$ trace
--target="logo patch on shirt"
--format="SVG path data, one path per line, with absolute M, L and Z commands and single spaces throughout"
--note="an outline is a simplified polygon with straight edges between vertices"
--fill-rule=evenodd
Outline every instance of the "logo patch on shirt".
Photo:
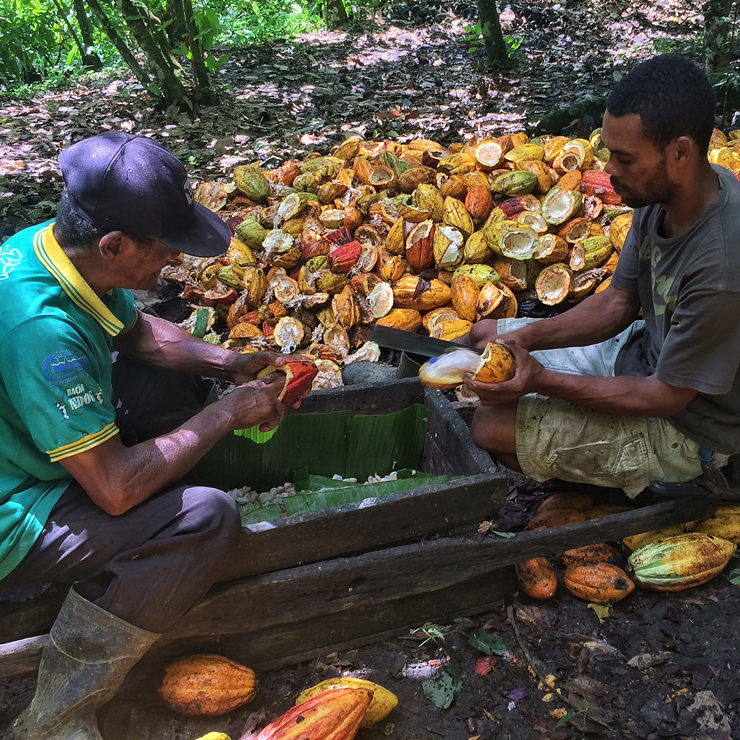
M 23 261 L 23 255 L 19 250 L 6 245 L 4 246 L 0 246 L 0 281 L 7 279 L 11 272 Z
M 69 350 L 64 350 L 48 356 L 42 363 L 42 371 L 52 387 L 56 387 L 60 384 L 74 379 L 79 376 L 87 373 L 86 367 L 89 361 L 85 355 L 81 354 L 77 354 Z

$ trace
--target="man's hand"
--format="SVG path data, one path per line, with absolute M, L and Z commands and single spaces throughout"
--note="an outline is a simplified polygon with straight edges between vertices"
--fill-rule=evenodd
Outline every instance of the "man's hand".
M 523 396 L 538 391 L 541 374 L 546 370 L 538 361 L 533 358 L 527 350 L 519 346 L 514 340 L 499 338 L 495 342 L 506 347 L 514 356 L 516 363 L 516 371 L 514 376 L 511 380 L 499 383 L 483 383 L 470 379 L 465 379 L 465 384 L 480 397 L 482 405 L 487 406 L 509 404 L 515 402 Z
M 236 388 L 217 403 L 223 406 L 230 413 L 232 420 L 231 425 L 233 430 L 240 429 L 246 429 L 256 426 L 263 432 L 271 431 L 282 421 L 285 411 L 285 406 L 277 399 L 285 382 L 285 373 L 277 372 L 271 374 L 260 380 L 252 381 Z
M 270 366 L 277 367 L 282 367 L 285 363 L 286 357 L 281 354 L 270 352 L 259 352 L 248 354 L 236 354 L 232 360 L 230 369 L 233 374 L 232 382 L 237 385 L 241 385 L 253 381 L 258 373 L 262 370 Z

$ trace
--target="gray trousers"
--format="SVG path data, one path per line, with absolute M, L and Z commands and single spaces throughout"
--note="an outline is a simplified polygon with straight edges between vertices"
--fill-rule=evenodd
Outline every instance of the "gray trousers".
M 73 483 L 53 508 L 42 533 L 19 566 L 0 582 L 0 587 L 34 583 L 53 583 L 96 582 L 100 596 L 94 600 L 99 607 L 142 629 L 160 634 L 174 624 L 215 582 L 238 539 L 240 520 L 236 503 L 223 492 L 213 488 L 179 485 L 160 492 L 119 517 L 107 514 L 92 501 L 79 484 Z M 171 389 L 178 386 L 178 377 L 191 384 L 193 379 L 168 372 L 155 380 L 145 371 L 141 384 L 133 381 L 137 369 L 132 363 L 126 376 L 133 389 L 149 388 L 157 399 L 136 398 L 138 408 L 166 407 L 168 398 L 182 399 Z M 194 398 L 190 413 L 197 410 L 198 400 Z M 118 409 L 125 406 L 126 389 Z M 119 421 L 123 433 L 125 424 Z

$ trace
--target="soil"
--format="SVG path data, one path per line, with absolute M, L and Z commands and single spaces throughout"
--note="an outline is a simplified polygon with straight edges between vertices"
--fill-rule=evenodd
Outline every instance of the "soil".
M 517 592 L 497 609 L 447 625 L 419 624 L 417 629 L 384 641 L 260 675 L 258 696 L 249 705 L 217 718 L 186 718 L 170 710 L 156 695 L 160 675 L 133 673 L 120 694 L 99 714 L 104 740 L 193 740 L 215 730 L 238 740 L 251 729 L 260 729 L 292 706 L 299 692 L 330 677 L 349 675 L 378 682 L 398 695 L 400 705 L 377 727 L 360 731 L 357 739 L 446 740 L 524 740 L 592 737 L 633 740 L 679 739 L 722 740 L 740 739 L 740 637 L 734 627 L 734 616 L 740 612 L 740 586 L 730 582 L 740 578 L 740 558 L 734 558 L 721 575 L 705 585 L 679 593 L 655 593 L 639 589 L 602 616 L 565 589 L 559 562 L 551 558 L 559 573 L 558 593 L 549 601 L 537 601 Z M 491 525 L 491 530 L 520 530 L 550 487 L 512 475 L 508 502 Z M 10 737 L 7 726 L 33 695 L 35 676 L 0 681 L 0 738 Z M 425 694 L 424 682 L 437 680 L 443 672 L 452 673 L 455 692 L 450 708 L 439 709 Z M 492 657 L 473 646 L 468 637 L 477 629 L 499 641 Z M 614 501 L 614 492 L 596 491 L 600 499 Z M 626 566 L 627 552 L 614 543 L 620 552 L 619 564 Z M 570 720 L 558 726 L 558 719 L 570 710 Z M 512 623 L 512 618 L 528 654 L 523 652 Z
M 110 127 L 150 135 L 167 144 L 188 164 L 196 179 L 224 176 L 237 164 L 259 158 L 267 167 L 314 150 L 323 152 L 349 134 L 404 140 L 421 135 L 447 143 L 490 131 L 494 135 L 536 124 L 546 112 L 592 96 L 602 97 L 633 61 L 687 44 L 699 34 L 701 2 L 674 0 L 657 3 L 576 1 L 509 6 L 504 33 L 521 42 L 509 71 L 493 74 L 485 69 L 483 52 L 465 39 L 476 12 L 472 3 L 411 0 L 386 7 L 379 17 L 356 23 L 345 31 L 308 34 L 294 42 L 237 50 L 223 72 L 220 106 L 201 110 L 194 122 L 175 111 L 157 111 L 140 88 L 124 74 L 92 76 L 69 87 L 27 99 L 0 101 L 0 241 L 18 228 L 52 216 L 61 185 L 56 159 L 61 148 Z M 126 691 L 100 713 L 105 740 L 192 740 L 209 731 L 224 731 L 237 740 L 247 726 L 259 728 L 291 706 L 298 692 L 326 678 L 347 673 L 377 681 L 399 695 L 399 707 L 375 729 L 360 731 L 359 739 L 473 740 L 595 737 L 656 740 L 665 737 L 719 740 L 740 739 L 740 640 L 736 628 L 740 591 L 727 575 L 740 568 L 737 557 L 724 573 L 706 585 L 679 594 L 657 594 L 639 590 L 613 608 L 604 620 L 561 586 L 554 600 L 539 603 L 518 594 L 509 602 L 529 658 L 522 652 L 505 606 L 475 618 L 472 624 L 443 625 L 440 645 L 420 631 L 260 676 L 260 691 L 253 703 L 220 718 L 188 720 L 164 707 L 149 684 Z M 35 676 L 0 681 L 0 737 L 9 737 L 8 725 L 33 696 Z M 538 495 L 520 479 L 496 528 L 519 529 Z M 423 684 L 445 670 L 454 673 L 455 695 L 449 710 L 438 709 L 424 694 Z M 466 634 L 477 627 L 504 639 L 506 651 L 489 659 L 469 644 Z M 586 112 L 563 125 L 567 131 L 598 123 L 597 115 Z M 544 676 L 554 676 L 555 693 L 541 686 L 527 660 Z M 557 728 L 558 716 L 574 705 L 578 711 L 571 721 Z

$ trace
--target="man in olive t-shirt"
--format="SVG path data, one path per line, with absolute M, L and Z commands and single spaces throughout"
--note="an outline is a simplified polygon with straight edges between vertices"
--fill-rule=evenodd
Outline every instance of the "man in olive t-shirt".
M 716 104 L 712 88 L 703 72 L 686 58 L 667 55 L 645 61 L 620 80 L 609 97 L 601 136 L 611 155 L 605 168 L 624 203 L 638 210 L 610 286 L 557 317 L 540 321 L 521 319 L 477 323 L 468 338 L 477 345 L 493 340 L 506 344 L 516 357 L 517 371 L 513 380 L 496 385 L 465 381 L 480 396 L 483 406 L 477 411 L 472 430 L 477 443 L 507 465 L 540 480 L 555 478 L 622 488 L 634 497 L 652 480 L 687 481 L 701 474 L 701 459 L 740 451 L 740 390 L 737 378 L 740 361 L 740 185 L 730 172 L 710 165 L 707 158 Z

